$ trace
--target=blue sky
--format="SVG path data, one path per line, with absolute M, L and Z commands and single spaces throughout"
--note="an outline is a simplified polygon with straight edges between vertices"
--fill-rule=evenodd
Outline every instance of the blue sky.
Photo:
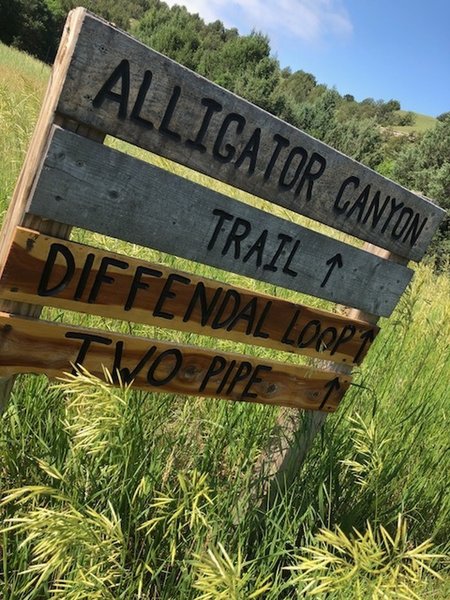
M 387 100 L 394 98 L 401 102 L 402 108 L 434 116 L 450 110 L 450 0 L 191 0 L 165 0 L 169 5 L 184 4 L 190 12 L 196 12 L 208 22 L 219 18 L 229 27 L 236 27 L 243 35 L 254 29 L 269 34 L 272 48 L 282 67 L 289 66 L 294 70 L 301 69 L 313 73 L 319 82 L 336 87 L 341 94 L 350 93 L 359 101 L 367 97 Z

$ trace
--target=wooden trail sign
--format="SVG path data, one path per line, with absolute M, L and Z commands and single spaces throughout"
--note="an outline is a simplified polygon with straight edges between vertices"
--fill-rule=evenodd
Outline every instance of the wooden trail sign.
M 334 411 L 349 385 L 351 378 L 306 367 L 273 362 L 231 353 L 220 353 L 192 346 L 174 345 L 165 342 L 95 330 L 48 323 L 0 313 L 0 375 L 19 373 L 44 373 L 50 377 L 59 377 L 70 371 L 73 365 L 83 366 L 92 374 L 105 378 L 104 367 L 118 380 L 118 373 L 123 383 L 133 382 L 134 387 L 154 392 L 159 391 L 207 397 L 211 396 L 237 401 L 255 402 L 300 408 Z
M 254 292 L 145 261 L 44 235 L 27 229 L 17 228 L 11 249 L 0 283 L 0 296 L 12 300 L 36 304 L 43 303 L 49 306 L 212 336 L 349 364 L 360 364 L 379 330 L 378 326 L 369 326 L 363 322 Z
M 421 258 L 444 213 L 441 209 L 148 48 L 81 8 L 70 13 L 43 108 L 3 229 L 0 244 L 1 297 L 0 330 L 0 376 L 32 371 L 55 377 L 77 362 L 99 376 L 105 367 L 138 387 L 327 411 L 335 408 L 350 383 L 350 377 L 335 371 L 361 362 L 378 328 L 360 320 L 361 312 L 349 319 L 122 256 L 64 241 L 75 225 L 263 281 L 362 309 L 375 315 L 389 315 L 411 277 L 411 271 L 397 262 Z M 121 335 L 35 321 L 6 313 L 39 316 L 43 304 L 203 333 L 328 358 L 328 370 L 318 370 Z M 101 145 L 105 134 L 113 135 L 285 207 L 394 252 L 401 257 L 387 262 L 375 252 L 367 252 L 237 201 Z M 233 318 L 221 322 L 212 302 L 223 303 L 222 297 L 235 302 Z M 12 379 L 0 380 L 0 408 L 8 397 Z
M 59 113 L 161 155 L 294 211 L 317 220 L 410 259 L 420 260 L 444 214 L 443 210 L 295 128 L 163 56 L 93 15 L 86 13 L 57 107 Z
M 339 241 L 230 198 L 149 164 L 66 131 L 55 128 L 39 179 L 27 209 L 30 213 L 153 248 L 228 271 L 386 316 L 391 313 L 412 275 L 411 270 Z M 201 237 L 192 233 L 197 231 L 202 233 Z

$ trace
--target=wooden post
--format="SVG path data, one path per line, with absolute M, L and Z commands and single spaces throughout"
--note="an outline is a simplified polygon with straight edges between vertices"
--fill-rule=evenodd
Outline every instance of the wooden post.
M 278 491 L 286 491 L 292 483 L 313 444 L 316 436 L 321 431 L 328 413 L 315 411 L 302 411 L 286 408 L 280 410 L 271 442 L 260 457 L 256 465 L 254 482 L 256 487 L 263 486 L 263 497 L 262 508 L 269 506 L 273 503 Z M 406 265 L 408 260 L 369 243 L 365 243 L 363 249 L 373 254 L 399 264 Z M 311 363 L 316 367 L 320 367 L 341 374 L 349 375 L 351 371 L 350 365 L 336 364 L 325 361 L 314 359 Z M 346 316 L 376 325 L 380 316 L 349 308 L 343 308 Z
M 55 221 L 26 214 L 25 209 L 36 181 L 48 142 L 51 128 L 55 124 L 102 143 L 105 135 L 92 128 L 79 124 L 71 119 L 59 116 L 55 111 L 65 80 L 79 32 L 86 14 L 85 8 L 78 8 L 70 12 L 68 16 L 43 103 L 33 135 L 0 235 L 0 276 L 3 270 L 16 226 L 21 225 L 63 239 L 68 239 L 72 227 Z M 0 299 L 0 311 L 38 319 L 43 308 L 40 306 Z M 15 377 L 0 377 L 0 415 L 5 410 L 14 384 Z

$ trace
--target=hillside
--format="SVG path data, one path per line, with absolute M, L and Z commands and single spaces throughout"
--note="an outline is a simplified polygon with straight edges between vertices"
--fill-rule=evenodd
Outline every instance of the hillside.
M 423 133 L 435 127 L 437 120 L 433 117 L 413 112 L 413 124 L 404 126 L 398 125 L 392 126 L 392 129 L 401 133 L 407 134 L 414 133 Z M 405 111 L 399 111 L 400 117 L 405 114 Z
M 0 424 L 0 596 L 6 600 L 87 599 L 229 600 L 300 598 L 313 591 L 331 600 L 364 600 L 382 593 L 390 600 L 403 596 L 423 600 L 448 600 L 450 583 L 447 570 L 450 547 L 450 455 L 448 451 L 448 403 L 450 316 L 450 279 L 424 263 L 416 268 L 414 283 L 389 320 L 382 320 L 380 334 L 338 412 L 327 419 L 322 435 L 318 436 L 292 487 L 277 494 L 271 507 L 256 499 L 262 490 L 251 486 L 258 460 L 280 433 L 273 430 L 278 411 L 273 407 L 110 388 L 90 378 L 69 379 L 55 387 L 43 377 L 21 376 Z M 0 202 L 3 215 L 20 171 L 50 69 L 18 51 L 0 45 L 0 121 L 3 139 L 0 148 Z M 226 350 L 227 346 L 204 336 L 172 332 L 47 308 L 43 318 L 157 337 Z M 99 235 L 75 233 L 75 240 L 156 261 L 220 279 L 220 272 Z M 235 283 L 312 305 L 312 299 L 236 277 Z M 291 355 L 242 345 L 242 351 L 286 361 L 297 360 Z M 169 162 L 143 153 L 145 157 L 165 168 L 179 169 Z M 114 139 L 108 142 L 126 153 L 130 148 Z M 305 111 L 315 128 L 322 126 L 312 113 Z M 303 429 L 310 426 L 309 416 L 303 414 Z M 331 112 L 333 95 L 326 97 Z M 259 202 L 247 194 L 246 202 Z

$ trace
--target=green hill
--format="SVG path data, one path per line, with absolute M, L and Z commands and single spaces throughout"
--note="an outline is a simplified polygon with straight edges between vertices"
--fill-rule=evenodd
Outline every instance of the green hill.
M 418 133 L 423 133 L 431 129 L 435 126 L 437 122 L 436 118 L 418 113 L 414 113 L 414 124 L 409 126 L 392 126 L 391 129 L 398 132 L 407 134 L 415 132 Z M 406 114 L 406 111 L 399 110 L 399 114 Z

